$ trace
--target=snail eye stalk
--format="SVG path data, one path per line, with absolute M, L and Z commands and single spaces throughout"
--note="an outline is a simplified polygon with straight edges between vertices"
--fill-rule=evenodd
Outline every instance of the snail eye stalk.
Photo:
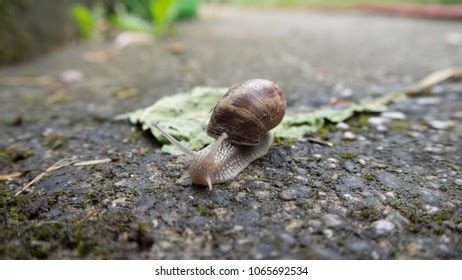
M 182 151 L 184 154 L 191 158 L 193 158 L 195 157 L 195 153 L 187 147 L 181 143 L 172 136 L 158 125 L 158 124 L 154 122 L 152 125 L 172 144 Z

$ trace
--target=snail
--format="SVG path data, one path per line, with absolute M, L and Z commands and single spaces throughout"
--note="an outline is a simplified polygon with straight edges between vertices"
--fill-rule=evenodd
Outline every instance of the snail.
M 208 186 L 211 192 L 213 184 L 226 182 L 234 178 L 253 161 L 266 154 L 273 142 L 273 135 L 271 131 L 282 121 L 286 107 L 286 102 L 283 91 L 274 83 L 268 80 L 260 79 L 255 79 L 231 86 L 225 95 L 218 102 L 213 109 L 211 117 L 207 127 L 207 134 L 216 139 L 213 143 L 198 152 L 194 152 L 182 144 L 155 123 L 152 124 L 166 139 L 178 148 L 192 160 L 188 172 L 183 177 L 189 176 L 194 184 Z

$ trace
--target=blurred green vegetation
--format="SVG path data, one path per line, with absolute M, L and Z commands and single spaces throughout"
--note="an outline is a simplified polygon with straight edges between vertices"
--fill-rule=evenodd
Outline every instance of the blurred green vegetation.
M 78 26 L 82 37 L 88 38 L 98 33 L 98 29 L 102 22 L 107 22 L 114 26 L 123 30 L 146 32 L 152 32 L 157 35 L 163 35 L 171 33 L 174 22 L 185 19 L 194 18 L 197 14 L 199 0 L 103 0 L 99 1 L 93 1 L 93 5 L 89 6 L 85 6 L 81 4 L 76 4 L 72 6 L 72 15 Z
M 288 6 L 286 7 L 297 6 L 349 6 L 369 4 L 462 4 L 462 0 L 223 0 L 218 2 L 224 3 L 245 5 L 258 6 L 277 7 L 281 7 Z

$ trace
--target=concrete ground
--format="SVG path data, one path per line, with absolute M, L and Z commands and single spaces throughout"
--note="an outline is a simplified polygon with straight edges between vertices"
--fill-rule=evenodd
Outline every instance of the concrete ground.
M 330 147 L 305 142 L 274 146 L 266 156 L 256 161 L 233 181 L 218 185 L 211 194 L 205 188 L 175 183 L 188 166 L 187 158 L 161 154 L 159 146 L 150 135 L 127 123 L 112 121 L 115 115 L 150 105 L 161 97 L 197 86 L 226 86 L 252 78 L 266 78 L 277 82 L 286 93 L 290 111 L 311 110 L 328 104 L 334 98 L 364 100 L 392 91 L 406 88 L 433 71 L 462 64 L 462 46 L 456 39 L 462 32 L 461 22 L 396 18 L 348 13 L 330 13 L 303 11 L 260 11 L 215 7 L 206 7 L 200 20 L 178 25 L 177 37 L 124 48 L 106 62 L 94 62 L 95 53 L 112 48 L 112 42 L 101 40 L 83 42 L 20 65 L 0 68 L 0 174 L 23 173 L 19 178 L 0 182 L 0 258 L 134 258 L 292 259 L 318 258 L 336 259 L 460 259 L 462 255 L 462 188 L 461 151 L 462 85 L 451 83 L 435 88 L 435 94 L 403 101 L 393 105 L 390 110 L 396 113 L 380 116 L 359 115 L 342 127 L 329 126 L 313 136 L 332 141 L 336 146 Z M 74 156 L 81 160 L 110 157 L 114 162 L 91 166 L 65 167 L 51 173 L 33 186 L 31 191 L 15 197 L 15 192 L 59 159 Z M 69 68 L 83 75 L 68 74 Z M 354 137 L 345 137 L 345 131 L 351 132 Z

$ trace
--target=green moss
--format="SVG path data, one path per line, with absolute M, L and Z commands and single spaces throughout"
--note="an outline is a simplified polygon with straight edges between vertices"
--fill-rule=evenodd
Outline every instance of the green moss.
M 54 150 L 59 148 L 62 147 L 67 144 L 68 140 L 68 137 L 63 135 L 52 134 L 47 136 L 46 136 L 43 142 L 44 146 L 45 146 L 50 149 L 52 149 Z
M 10 213 L 10 219 L 15 221 L 18 222 L 23 222 L 28 221 L 28 220 L 27 216 L 21 213 L 16 209 L 12 209 L 12 211 Z
M 83 207 L 85 207 L 87 205 L 95 205 L 99 203 L 100 201 L 100 195 L 102 195 L 95 192 L 90 192 L 86 194 L 85 193 L 85 198 Z
M 78 244 L 76 249 L 75 250 L 76 255 L 79 257 L 84 257 L 92 253 L 96 256 L 97 256 L 101 255 L 101 249 L 97 242 L 92 240 L 81 240 Z
M 23 214 L 25 202 L 23 197 L 19 196 L 14 196 L 14 194 L 8 191 L 5 187 L 0 188 L 0 217 L 4 217 L 2 218 L 9 221 L 24 222 L 28 220 L 28 219 L 24 212 Z
M 319 138 L 324 141 L 329 139 L 329 134 L 335 131 L 336 129 L 335 125 L 331 123 L 328 123 L 320 128 L 317 133 Z
M 138 226 L 138 233 L 142 235 L 144 235 L 148 233 L 149 232 L 149 228 L 148 225 L 147 225 L 144 223 L 139 223 Z
M 371 182 L 376 181 L 376 178 L 374 174 L 372 173 L 365 173 L 363 176 L 363 178 L 367 181 Z
M 63 246 L 65 248 L 73 250 L 74 249 L 78 246 L 81 239 L 80 233 L 80 229 L 78 226 L 77 228 L 73 228 L 73 230 L 63 232 L 63 233 L 59 239 L 59 244 Z
M 368 221 L 374 221 L 380 219 L 382 216 L 382 214 L 380 210 L 374 207 L 367 207 L 360 209 L 352 212 L 352 216 L 364 219 Z
M 61 231 L 64 227 L 64 225 L 60 223 L 49 223 L 47 224 L 41 224 L 36 226 L 32 228 L 32 235 L 34 239 L 42 241 L 50 241 L 54 240 L 58 237 L 59 237 Z
M 406 120 L 395 120 L 391 122 L 389 126 L 390 130 L 397 133 L 404 133 L 408 131 L 411 125 L 410 121 Z
M 30 254 L 34 257 L 38 259 L 44 259 L 48 258 L 48 254 L 50 250 L 50 246 L 46 245 L 33 245 L 30 250 Z
M 206 216 L 210 213 L 209 212 L 208 208 L 200 206 L 198 207 L 197 208 L 197 213 L 201 216 Z
M 421 233 L 425 230 L 429 230 L 434 233 L 439 235 L 444 233 L 444 222 L 448 220 L 454 221 L 451 215 L 454 212 L 447 210 L 442 210 L 436 214 L 432 216 L 428 214 L 422 210 L 423 206 L 422 201 L 416 199 L 408 203 L 404 203 L 400 202 L 392 204 L 391 206 L 399 211 L 402 215 L 406 217 L 410 222 L 408 229 L 411 233 Z
M 135 143 L 139 141 L 142 137 L 143 135 L 143 131 L 139 130 L 136 130 L 129 133 L 128 134 L 126 138 L 129 143 Z
M 349 125 L 352 131 L 356 133 L 358 133 L 360 132 L 368 129 L 368 121 L 371 114 L 365 113 L 361 113 L 355 115 L 346 121 Z
M 438 224 L 438 225 L 442 225 L 445 221 L 449 219 L 450 214 L 449 211 L 445 210 L 442 210 L 440 211 L 432 217 L 432 220 Z
M 5 147 L 7 148 L 0 148 L 0 162 L 2 162 L 5 164 L 10 164 L 16 161 L 22 160 L 27 158 L 33 155 L 34 154 L 32 150 L 28 148 L 27 148 Z
M 342 159 L 346 160 L 350 160 L 354 159 L 357 155 L 353 153 L 349 152 L 344 152 L 346 153 L 340 153 L 339 155 Z

